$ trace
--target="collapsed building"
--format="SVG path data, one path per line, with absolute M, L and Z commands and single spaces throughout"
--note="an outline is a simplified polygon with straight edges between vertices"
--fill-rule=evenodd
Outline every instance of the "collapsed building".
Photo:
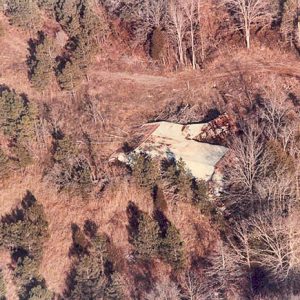
M 207 123 L 200 123 L 183 125 L 166 121 L 145 124 L 134 131 L 130 142 L 120 149 L 115 152 L 111 157 L 111 161 L 119 161 L 129 164 L 131 153 L 139 153 L 143 152 L 153 157 L 159 157 L 162 159 L 171 156 L 177 160 L 181 159 L 185 162 L 186 166 L 196 178 L 208 181 L 219 181 L 222 177 L 222 161 L 229 149 L 226 147 L 228 135 L 236 130 L 235 123 L 233 119 L 226 114 L 224 114 Z

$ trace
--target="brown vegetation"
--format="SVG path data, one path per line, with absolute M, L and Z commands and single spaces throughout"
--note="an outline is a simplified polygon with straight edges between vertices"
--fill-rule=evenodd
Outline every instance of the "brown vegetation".
M 2 92 L 9 89 L 13 96 L 8 109 L 2 109 L 0 124 L 0 207 L 1 225 L 29 191 L 43 208 L 48 225 L 49 237 L 43 241 L 40 261 L 35 275 L 45 280 L 36 288 L 47 289 L 57 297 L 79 292 L 72 285 L 72 269 L 76 270 L 77 278 L 83 274 L 82 265 L 97 262 L 102 270 L 97 283 L 107 299 L 256 299 L 282 299 L 283 292 L 288 298 L 298 294 L 299 246 L 299 186 L 299 105 L 300 101 L 299 24 L 296 1 L 286 1 L 286 7 L 269 6 L 267 1 L 251 1 L 255 8 L 250 15 L 239 6 L 250 2 L 245 0 L 225 0 L 220 7 L 216 1 L 132 1 L 122 6 L 120 1 L 91 1 L 85 0 L 57 1 L 55 9 L 46 0 L 28 8 L 24 0 L 20 11 L 0 9 L 0 101 L 5 101 Z M 227 142 L 231 153 L 225 162 L 224 192 L 217 197 L 211 195 L 198 205 L 190 200 L 192 179 L 183 175 L 173 180 L 154 173 L 158 171 L 155 165 L 136 171 L 128 166 L 109 164 L 109 157 L 119 147 L 124 147 L 137 127 L 146 122 L 160 120 L 184 123 L 206 121 L 221 113 L 228 113 L 236 120 L 238 128 Z M 1 263 L 9 299 L 16 299 L 19 286 L 10 266 L 16 269 L 17 263 L 0 241 Z M 23 9 L 39 11 L 29 29 L 20 20 Z M 107 237 L 105 249 L 99 252 L 95 237 Z M 146 240 L 158 248 L 152 254 L 141 248 Z M 147 230 L 136 233 L 143 218 L 145 228 L 151 228 L 153 235 L 147 237 Z M 141 218 L 131 219 L 129 205 L 134 207 Z M 39 29 L 47 35 L 47 41 L 37 39 Z M 109 262 L 110 267 L 104 275 L 103 257 Z M 29 39 L 34 45 L 32 53 L 28 48 Z

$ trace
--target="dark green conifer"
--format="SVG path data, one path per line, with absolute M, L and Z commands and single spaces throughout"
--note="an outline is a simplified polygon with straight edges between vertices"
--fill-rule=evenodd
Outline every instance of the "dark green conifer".
M 167 228 L 165 236 L 162 238 L 161 243 L 159 250 L 161 257 L 175 268 L 180 268 L 183 266 L 184 262 L 184 247 L 182 239 L 181 239 L 179 230 L 173 225 L 169 224 Z
M 136 249 L 138 256 L 143 259 L 149 259 L 153 258 L 158 255 L 158 251 L 160 244 L 160 230 L 158 225 L 156 221 L 148 215 L 146 213 L 142 213 L 139 218 L 138 223 L 138 230 L 136 236 L 134 236 L 133 243 Z
M 53 300 L 54 297 L 53 293 L 43 286 L 39 284 L 31 289 L 29 293 L 29 297 L 28 300 Z
M 23 139 L 32 137 L 34 134 L 35 126 L 35 122 L 37 118 L 36 107 L 31 103 L 29 103 L 27 99 L 23 96 L 21 96 L 10 90 L 7 88 L 0 92 L 0 128 L 4 134 L 14 139 L 22 140 Z
M 56 70 L 57 81 L 58 81 L 60 87 L 64 90 L 71 91 L 75 89 L 83 80 L 85 75 L 83 71 L 80 67 L 76 62 L 69 59 L 64 62 L 59 64 L 58 68 Z
M 22 27 L 25 29 L 34 29 L 39 26 L 41 22 L 41 18 L 36 1 L 20 0 L 10 0 L 5 2 L 5 14 L 8 16 L 11 23 L 16 26 Z
M 160 170 L 158 162 L 151 158 L 148 154 L 144 153 L 138 153 L 140 154 L 135 154 L 132 158 L 132 164 L 131 162 L 132 170 L 132 174 L 137 182 L 140 186 L 148 188 L 152 188 L 157 184 L 160 179 Z
M 41 91 L 45 90 L 49 86 L 53 72 L 54 65 L 54 61 L 52 57 L 53 48 L 52 43 L 48 36 L 47 36 L 42 32 L 38 32 L 38 39 L 34 40 L 30 42 L 31 50 L 30 48 L 31 53 L 27 61 L 29 69 L 29 78 L 33 86 L 37 89 Z

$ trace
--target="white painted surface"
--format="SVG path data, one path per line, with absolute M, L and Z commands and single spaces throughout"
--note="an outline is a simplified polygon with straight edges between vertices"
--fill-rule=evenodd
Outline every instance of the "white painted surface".
M 205 124 L 194 124 L 186 126 L 183 132 L 183 125 L 167 122 L 158 122 L 159 127 L 150 135 L 150 137 L 139 146 L 135 151 L 143 151 L 148 153 L 152 156 L 166 156 L 168 152 L 172 152 L 177 160 L 182 158 L 188 168 L 196 178 L 207 180 L 210 180 L 213 175 L 215 170 L 215 166 L 226 153 L 228 149 L 226 147 L 205 143 L 201 143 L 193 140 L 187 139 L 198 135 Z M 148 125 L 143 125 L 146 126 L 153 125 L 153 123 Z

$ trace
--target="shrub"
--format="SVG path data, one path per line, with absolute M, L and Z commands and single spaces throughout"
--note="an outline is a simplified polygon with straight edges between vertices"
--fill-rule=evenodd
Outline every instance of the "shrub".
M 35 88 L 41 91 L 45 89 L 50 83 L 54 65 L 54 62 L 51 56 L 52 48 L 51 43 L 51 39 L 42 32 L 38 32 L 38 39 L 34 40 L 30 40 L 29 44 L 30 48 L 30 55 L 28 58 L 27 62 L 29 69 L 28 74 L 31 82 Z
M 266 170 L 266 175 L 271 177 L 283 173 L 289 173 L 287 172 L 293 173 L 295 170 L 295 164 L 292 157 L 287 153 L 284 150 L 279 142 L 274 140 L 273 140 L 266 142 L 265 152 L 265 156 L 267 160 L 268 164 Z
M 11 146 L 12 154 L 14 161 L 15 165 L 20 168 L 24 168 L 30 164 L 32 163 L 32 158 L 30 153 L 27 148 L 20 143 L 21 142 L 17 142 Z
M 55 2 L 56 1 L 50 0 L 37 0 L 37 3 L 38 7 L 50 12 L 52 12 L 54 10 Z
M 71 160 L 73 160 L 78 154 L 78 150 L 77 152 L 76 146 L 71 139 L 67 136 L 63 136 L 62 138 L 58 138 L 54 140 L 53 147 L 53 156 L 54 162 L 59 163 L 63 163 L 70 159 Z
M 0 38 L 2 38 L 5 34 L 5 30 L 3 25 L 1 21 L 0 24 Z M 0 8 L 1 6 L 1 1 L 0 3 Z

